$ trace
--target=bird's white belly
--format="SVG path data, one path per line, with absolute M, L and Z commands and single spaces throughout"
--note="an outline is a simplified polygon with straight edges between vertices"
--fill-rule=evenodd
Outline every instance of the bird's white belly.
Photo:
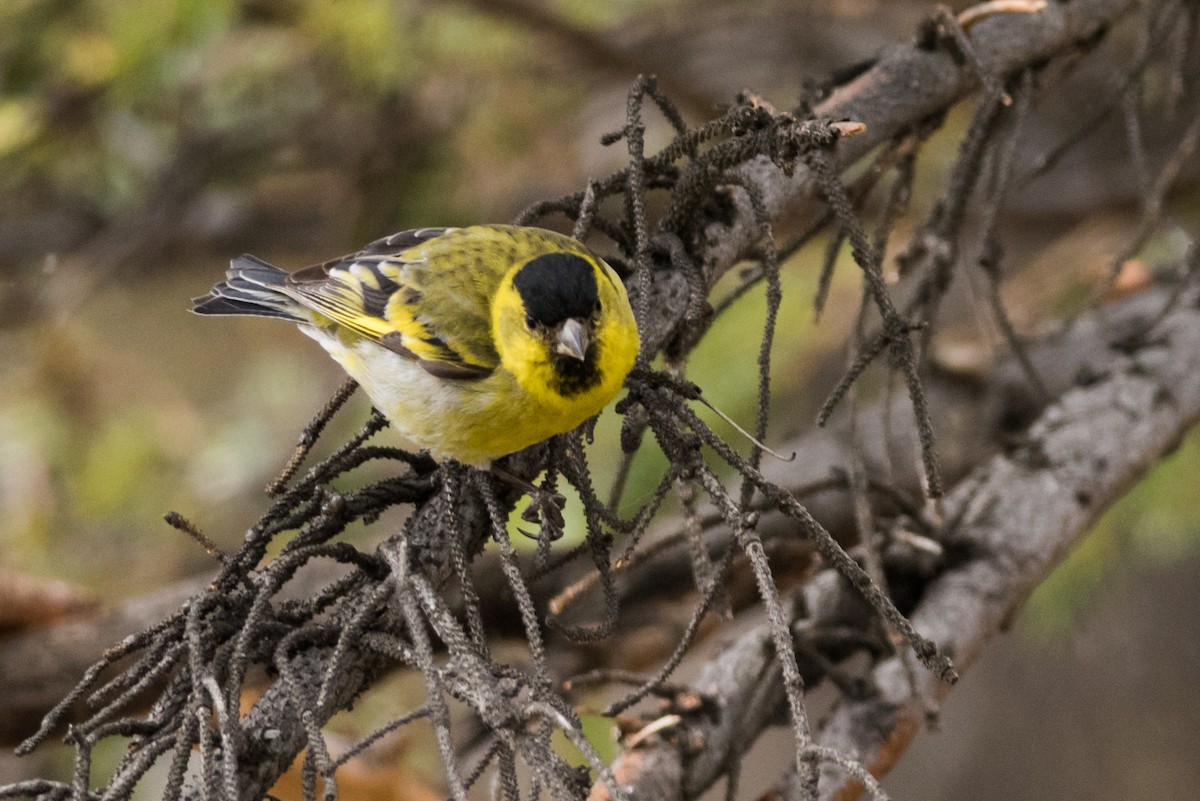
M 428 449 L 437 458 L 447 457 L 481 467 L 500 457 L 575 426 L 583 420 L 562 420 L 550 410 L 535 407 L 503 368 L 487 378 L 476 380 L 457 380 L 434 377 L 415 362 L 366 339 L 347 345 L 337 335 L 315 327 L 301 326 L 301 330 L 317 341 L 364 389 L 372 401 L 398 431 L 418 447 Z

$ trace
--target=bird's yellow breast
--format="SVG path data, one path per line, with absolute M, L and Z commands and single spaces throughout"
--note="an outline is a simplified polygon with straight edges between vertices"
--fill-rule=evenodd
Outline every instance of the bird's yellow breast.
M 401 434 L 418 446 L 429 449 L 434 458 L 448 457 L 469 465 L 484 466 L 498 458 L 570 430 L 601 411 L 618 392 L 627 371 L 617 371 L 593 389 L 567 400 L 533 380 L 526 389 L 508 369 L 500 368 L 487 378 L 471 381 L 451 381 L 431 375 L 414 362 L 365 339 L 350 344 L 320 328 L 308 327 L 302 329 L 319 342 L 364 389 L 374 404 Z M 628 349 L 631 344 L 627 335 L 615 344 L 618 349 Z M 631 345 L 635 354 L 637 345 L 635 336 Z M 535 373 L 541 369 L 535 366 L 530 368 Z

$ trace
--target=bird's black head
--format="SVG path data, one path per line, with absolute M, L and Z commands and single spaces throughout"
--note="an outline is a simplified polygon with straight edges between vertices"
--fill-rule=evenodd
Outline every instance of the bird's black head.
M 570 253 L 551 253 L 534 258 L 518 270 L 513 278 L 513 284 L 520 296 L 529 321 L 551 329 L 571 318 L 585 320 L 590 318 L 598 306 L 598 290 L 594 268 L 586 258 Z

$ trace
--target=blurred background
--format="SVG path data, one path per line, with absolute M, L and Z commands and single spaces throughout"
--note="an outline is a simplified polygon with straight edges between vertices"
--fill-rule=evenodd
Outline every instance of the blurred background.
M 0 4 L 0 571 L 0 578 L 64 579 L 77 595 L 105 602 L 140 595 L 211 568 L 209 555 L 161 521 L 168 510 L 183 513 L 223 547 L 235 547 L 267 502 L 262 489 L 288 459 L 298 432 L 343 380 L 339 369 L 292 327 L 259 320 L 197 318 L 187 313 L 190 297 L 206 292 L 233 255 L 248 251 L 290 269 L 325 260 L 404 227 L 508 221 L 528 203 L 573 191 L 625 164 L 624 150 L 601 147 L 600 135 L 623 126 L 627 88 L 638 72 L 654 72 L 691 123 L 706 119 L 744 87 L 787 109 L 810 84 L 907 39 L 936 5 L 927 2 L 667 0 L 461 0 L 6 0 Z M 1200 794 L 1200 768 L 1189 746 L 1200 719 L 1191 684 L 1200 671 L 1200 638 L 1193 611 L 1200 603 L 1200 441 L 1193 435 L 1119 506 L 1034 598 L 1012 634 L 950 698 L 942 735 L 924 735 L 888 785 L 896 798 L 1125 798 Z M 1109 157 L 1121 138 L 1100 136 L 1011 203 L 1003 231 L 1016 264 L 1055 265 L 1016 277 L 1010 299 L 1018 319 L 1032 321 L 1066 307 L 1120 249 L 1137 216 L 1135 189 Z M 789 263 L 776 359 L 776 435 L 803 430 L 843 364 L 846 327 L 859 298 L 854 272 L 841 269 L 825 320 L 814 326 L 810 303 L 823 249 L 817 244 Z M 727 412 L 748 421 L 754 404 L 752 356 L 741 373 L 712 357 L 745 348 L 742 324 L 761 315 L 762 299 L 753 293 L 716 326 L 692 362 L 692 375 Z M 941 189 L 970 109 L 958 109 L 922 156 L 914 217 L 898 227 L 901 242 Z M 405 796 L 385 781 L 373 797 L 422 798 L 420 787 L 437 785 L 437 767 L 415 747 Z M 0 782 L 66 768 L 68 757 L 52 753 L 18 761 L 0 755 Z M 1047 109 L 1031 123 L 1030 140 L 1054 141 L 1072 110 Z M 1200 217 L 1195 164 L 1171 208 L 1182 219 Z M 1150 247 L 1150 260 L 1179 258 L 1187 240 L 1167 229 Z M 337 442 L 360 424 L 367 406 L 357 397 L 326 442 Z M 650 457 L 639 462 L 637 477 L 657 473 Z M 1103 65 L 1079 79 L 1099 83 Z

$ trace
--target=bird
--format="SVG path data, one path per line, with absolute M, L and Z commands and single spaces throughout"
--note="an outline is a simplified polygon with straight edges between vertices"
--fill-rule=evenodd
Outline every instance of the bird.
M 498 468 L 496 460 L 574 428 L 600 412 L 616 396 L 634 364 L 641 343 L 625 285 L 611 266 L 575 239 L 533 226 L 476 225 L 467 227 L 415 228 L 379 239 L 352 254 L 290 273 L 250 254 L 233 259 L 224 281 L 193 301 L 192 311 L 201 315 L 247 315 L 290 321 L 322 346 L 364 390 L 376 407 L 406 439 L 434 457 L 483 468 Z

